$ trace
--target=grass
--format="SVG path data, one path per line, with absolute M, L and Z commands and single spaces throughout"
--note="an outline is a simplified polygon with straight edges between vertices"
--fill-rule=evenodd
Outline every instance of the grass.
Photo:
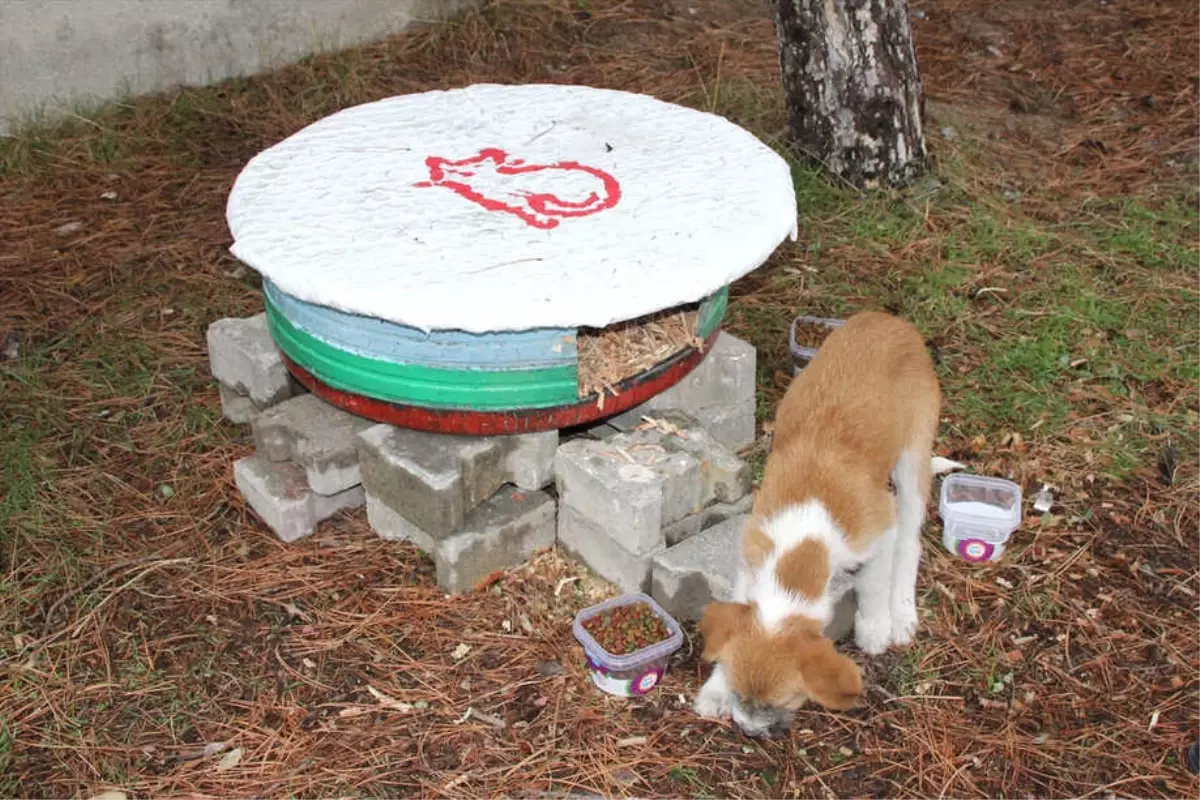
M 918 2 L 917 44 L 929 103 L 933 173 L 906 191 L 861 194 L 830 179 L 789 150 L 770 21 L 754 3 L 712 2 L 672 18 L 639 3 L 507 0 L 411 36 L 311 59 L 269 75 L 134 99 L 29 126 L 0 144 L 0 337 L 17 336 L 20 357 L 0 363 L 0 772 L 0 795 L 88 796 L 112 787 L 137 796 L 563 795 L 584 791 L 613 796 L 1194 796 L 1200 788 L 1177 755 L 1197 734 L 1197 614 L 1198 250 L 1194 10 L 1177 4 L 1038 7 L 1017 14 L 982 3 Z M 802 235 L 734 288 L 728 326 L 758 348 L 759 418 L 767 423 L 791 373 L 786 327 L 797 312 L 836 316 L 877 307 L 914 319 L 935 349 L 946 400 L 939 450 L 983 472 L 1056 488 L 1052 513 L 1028 518 L 1001 563 L 969 568 L 942 551 L 937 523 L 929 525 L 922 576 L 922 630 L 914 648 L 862 662 L 870 685 L 864 708 L 845 714 L 803 713 L 791 738 L 750 743 L 728 727 L 696 721 L 684 703 L 705 676 L 691 639 L 655 694 L 631 704 L 609 701 L 590 690 L 568 628 L 572 613 L 602 592 L 554 552 L 480 593 L 446 599 L 433 586 L 429 562 L 412 548 L 372 538 L 361 511 L 340 516 L 307 541 L 281 546 L 248 511 L 231 483 L 229 464 L 252 449 L 246 430 L 223 423 L 206 363 L 204 329 L 213 319 L 259 311 L 260 287 L 230 256 L 222 208 L 233 178 L 254 153 L 331 111 L 388 95 L 486 80 L 565 80 L 631 89 L 723 114 L 749 128 L 793 162 Z M 980 20 L 1004 32 L 999 56 L 971 38 Z M 505 718 L 505 730 L 460 720 L 468 706 Z M 381 703 L 371 690 L 421 707 L 409 716 Z M 536 665 L 558 660 L 562 674 L 541 674 Z M 620 746 L 628 736 L 648 736 L 645 747 Z M 219 766 L 238 747 L 239 763 Z

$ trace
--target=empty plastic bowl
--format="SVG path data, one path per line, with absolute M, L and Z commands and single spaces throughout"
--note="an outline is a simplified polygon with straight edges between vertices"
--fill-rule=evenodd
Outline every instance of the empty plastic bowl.
M 646 695 L 662 680 L 671 655 L 682 645 L 683 637 L 679 623 L 648 595 L 636 593 L 624 595 L 584 609 L 575 616 L 572 628 L 575 637 L 583 647 L 593 682 L 603 691 L 612 695 L 628 697 Z M 585 621 L 611 608 L 646 603 L 664 621 L 669 632 L 668 638 L 626 655 L 613 654 L 604 649 L 582 626 Z
M 942 483 L 939 508 L 944 525 L 943 542 L 946 549 L 971 562 L 996 561 L 1004 554 L 1006 543 L 1013 532 L 1019 527 L 1022 517 L 1022 494 L 1019 486 L 1009 480 L 960 473 L 949 476 Z
M 797 327 L 802 324 L 811 324 L 827 328 L 830 332 L 844 324 L 844 320 L 809 316 L 797 316 L 793 321 L 790 329 L 789 342 L 794 364 L 792 373 L 797 374 L 817 353 L 819 348 L 800 344 L 797 340 Z

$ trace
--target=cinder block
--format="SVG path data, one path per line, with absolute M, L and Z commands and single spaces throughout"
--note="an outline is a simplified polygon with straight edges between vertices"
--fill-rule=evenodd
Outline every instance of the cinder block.
M 552 546 L 556 537 L 555 500 L 545 491 L 527 491 L 511 486 L 506 486 L 468 513 L 462 530 L 438 542 L 434 555 L 438 585 L 452 593 L 469 591 L 483 578 L 497 570 L 508 568 L 527 561 L 537 550 Z
M 745 515 L 751 512 L 754 498 L 748 494 L 733 503 L 718 503 L 708 506 L 700 511 L 674 523 L 664 527 L 663 531 L 667 546 L 671 547 L 734 516 Z
M 718 441 L 735 453 L 753 443 L 756 438 L 756 399 L 750 398 L 733 407 L 700 409 L 696 414 L 697 419 L 704 428 Z
M 262 410 L 249 396 L 241 393 L 223 383 L 218 382 L 218 386 L 223 417 L 234 423 L 241 424 L 251 422 Z
M 661 546 L 646 554 L 636 555 L 623 548 L 608 532 L 599 528 L 578 512 L 562 503 L 560 498 L 558 513 L 558 543 L 569 556 L 581 562 L 597 574 L 614 584 L 623 592 L 641 592 L 648 588 L 653 558 L 665 548 Z
M 447 537 L 462 528 L 469 512 L 508 482 L 530 491 L 540 489 L 552 481 L 557 432 L 488 437 L 473 437 L 423 432 L 376 424 L 358 434 L 358 451 L 363 484 L 368 494 L 395 510 L 399 510 L 413 524 L 437 538 Z
M 556 457 L 555 474 L 561 505 L 572 509 L 591 524 L 616 540 L 625 551 L 643 556 L 664 546 L 662 527 L 697 511 L 703 505 L 699 463 L 687 453 L 673 453 L 646 437 L 618 434 L 605 441 L 577 439 L 560 446 Z
M 724 331 L 719 334 L 710 351 L 696 368 L 676 384 L 652 398 L 640 407 L 644 411 L 679 409 L 698 417 L 701 410 L 738 407 L 756 395 L 756 352 L 753 346 Z
M 362 483 L 356 435 L 375 423 L 351 414 L 326 402 L 313 394 L 304 394 L 262 411 L 253 421 L 252 428 L 257 450 L 260 454 L 273 461 L 291 461 L 305 469 L 310 489 L 319 494 L 332 495 Z
M 210 367 L 215 378 L 238 393 L 246 395 L 261 408 L 267 408 L 291 396 L 295 390 L 279 350 L 269 333 L 265 313 L 246 318 L 227 318 L 215 321 L 208 327 L 206 336 L 210 359 Z
M 509 449 L 505 465 L 508 475 L 508 480 L 519 488 L 529 491 L 539 490 L 552 484 L 554 480 L 554 463 L 559 441 L 558 430 L 548 431 L 502 437 L 498 444 Z
M 588 429 L 587 434 L 592 438 L 600 440 L 606 440 L 620 433 L 620 429 L 608 423 L 605 423 Z
M 835 604 L 831 621 L 826 627 L 824 631 L 825 636 L 835 641 L 839 641 L 848 637 L 853 632 L 854 620 L 857 607 L 855 590 L 851 589 Z
M 706 604 L 715 601 L 729 601 L 732 597 L 740 557 L 738 550 L 740 534 L 747 518 L 743 515 L 730 518 L 662 552 L 653 559 L 651 594 L 666 610 L 678 619 L 695 620 L 699 619 Z
M 433 554 L 437 547 L 437 539 L 408 520 L 367 491 L 365 498 L 368 523 L 373 531 L 382 538 L 388 540 L 410 542 L 427 554 Z
M 678 383 L 639 406 L 608 419 L 607 423 L 625 432 L 640 424 L 644 416 L 657 416 L 672 410 L 679 410 L 693 417 L 718 441 L 734 452 L 752 443 L 755 438 L 756 385 L 756 352 L 750 344 L 722 331 L 708 355 L 691 373 Z
M 625 426 L 626 438 L 634 442 L 659 445 L 671 452 L 686 452 L 699 462 L 702 480 L 703 503 L 734 503 L 750 491 L 751 477 L 749 465 L 715 437 L 694 417 L 678 409 L 645 413 L 634 426 L 631 418 L 620 420 L 614 424 Z
M 364 493 L 359 485 L 331 496 L 323 496 L 310 491 L 303 468 L 289 462 L 272 462 L 259 454 L 238 460 L 234 465 L 235 483 L 254 512 L 285 542 L 292 542 L 311 534 L 318 523 L 344 509 L 356 507 L 364 503 Z

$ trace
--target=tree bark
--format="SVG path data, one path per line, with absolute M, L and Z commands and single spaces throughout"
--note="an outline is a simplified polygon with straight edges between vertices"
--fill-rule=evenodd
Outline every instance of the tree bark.
M 907 0 L 772 0 L 781 49 L 780 58 L 792 137 L 806 154 L 855 186 L 902 185 L 923 171 L 927 156 L 922 127 L 923 101 L 921 82 L 915 56 Z

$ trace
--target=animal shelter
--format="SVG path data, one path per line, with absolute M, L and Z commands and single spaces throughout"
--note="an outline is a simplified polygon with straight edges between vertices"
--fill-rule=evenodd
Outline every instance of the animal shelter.
M 557 541 L 600 574 L 628 591 L 651 591 L 674 612 L 693 618 L 710 597 L 729 594 L 737 524 L 749 507 L 748 470 L 736 451 L 754 440 L 754 349 L 720 331 L 731 283 L 759 266 L 784 239 L 796 236 L 796 198 L 787 163 L 752 134 L 719 117 L 630 92 L 557 85 L 478 86 L 406 95 L 346 109 L 305 128 L 251 158 L 234 183 L 226 210 L 235 256 L 262 275 L 264 313 L 248 319 L 219 321 L 210 328 L 210 353 L 229 417 L 252 423 L 257 451 L 234 466 L 238 486 L 258 514 L 287 542 L 310 535 L 322 519 L 362 504 L 379 536 L 414 542 L 435 558 L 441 586 L 457 592 Z M 695 575 L 706 589 L 683 592 L 686 577 Z

